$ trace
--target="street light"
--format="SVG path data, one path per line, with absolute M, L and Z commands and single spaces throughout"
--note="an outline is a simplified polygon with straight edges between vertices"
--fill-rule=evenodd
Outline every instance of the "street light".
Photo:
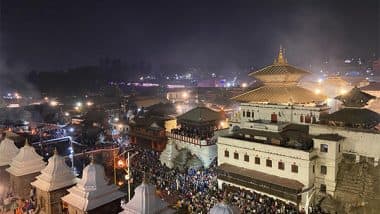
M 81 107 L 82 105 L 82 103 L 81 102 L 77 102 L 76 105 L 77 107 Z
M 85 104 L 88 106 L 92 106 L 94 103 L 90 101 L 89 101 Z

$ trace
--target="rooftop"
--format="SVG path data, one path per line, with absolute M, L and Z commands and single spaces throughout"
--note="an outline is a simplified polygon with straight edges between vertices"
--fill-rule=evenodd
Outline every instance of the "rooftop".
M 344 139 L 344 137 L 338 134 L 322 134 L 318 135 L 312 137 L 315 139 L 327 140 L 332 141 L 339 141 L 343 139 Z
M 350 107 L 364 107 L 371 99 L 375 99 L 376 97 L 362 91 L 359 88 L 355 87 L 352 90 L 347 93 L 343 95 L 337 96 L 336 99 L 340 100 L 345 106 Z
M 109 185 L 106 179 L 103 166 L 92 162 L 83 169 L 83 176 L 76 185 L 68 190 L 69 194 L 61 198 L 63 201 L 81 210 L 85 211 L 89 211 L 101 206 L 107 204 L 123 197 L 125 194 L 119 191 L 117 186 L 113 184 Z
M 26 141 L 24 147 L 22 147 L 17 155 L 13 158 L 9 168 L 5 169 L 11 174 L 17 176 L 21 176 L 39 172 L 46 166 L 45 162 L 43 161 L 43 157 L 42 157 L 36 153 L 35 149 Z
M 301 129 L 293 128 L 287 128 L 280 132 L 272 132 L 259 130 L 249 129 L 240 129 L 229 135 L 223 136 L 228 138 L 248 141 L 258 143 L 288 148 L 306 151 L 309 152 L 313 148 L 313 144 L 312 137 L 308 135 L 308 133 Z
M 254 103 L 294 103 L 298 104 L 313 103 L 317 103 L 325 101 L 327 97 L 323 95 L 315 93 L 304 88 L 294 85 L 281 85 L 273 86 L 265 85 L 261 87 L 234 97 L 232 99 L 239 102 Z
M 15 145 L 13 140 L 9 139 L 10 138 L 5 138 L 0 144 L 0 166 L 2 166 L 9 165 L 14 157 L 18 154 L 19 150 Z
M 44 191 L 52 191 L 66 187 L 72 186 L 72 185 L 76 184 L 78 180 L 72 170 L 69 168 L 65 162 L 65 157 L 61 156 L 55 151 L 54 155 L 49 158 L 48 165 L 41 171 L 41 175 L 37 176 L 35 181 L 30 184 Z
M 323 115 L 321 115 L 320 120 L 325 121 L 329 121 L 342 122 L 346 125 L 357 125 L 369 128 L 371 128 L 379 124 L 380 122 L 380 115 L 377 113 L 368 109 L 362 108 L 349 108 L 347 107 L 335 112 L 331 114 Z
M 276 83 L 293 82 L 293 83 L 297 82 L 304 76 L 310 74 L 310 72 L 304 70 L 291 65 L 287 63 L 283 49 L 280 46 L 280 48 L 277 60 L 275 60 L 273 64 L 253 72 L 249 74 L 249 75 L 258 79 L 264 83 L 265 84 Z
M 226 117 L 225 116 L 223 112 L 220 112 L 214 111 L 206 107 L 200 106 L 195 108 L 194 108 L 187 112 L 177 117 L 177 119 L 181 122 L 189 122 L 196 123 L 209 122 L 222 120 Z

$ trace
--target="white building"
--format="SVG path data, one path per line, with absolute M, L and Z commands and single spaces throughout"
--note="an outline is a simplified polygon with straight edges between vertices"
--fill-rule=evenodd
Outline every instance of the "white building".
M 41 156 L 37 154 L 34 148 L 29 144 L 27 140 L 26 141 L 24 147 L 22 147 L 17 155 L 13 158 L 9 168 L 5 169 L 10 175 L 10 187 L 17 196 L 24 198 L 28 198 L 31 187 L 30 183 L 34 180 L 36 176 L 40 174 L 40 172 L 46 165 Z
M 47 166 L 42 170 L 40 175 L 35 178 L 37 179 L 30 184 L 36 188 L 37 205 L 40 207 L 40 212 L 48 214 L 62 213 L 61 197 L 67 194 L 67 190 L 66 189 L 76 184 L 79 179 L 75 175 L 73 171 L 69 168 L 65 162 L 65 158 L 59 155 L 56 150 L 53 156 L 49 158 Z
M 0 144 L 0 166 L 5 166 L 9 165 L 14 157 L 18 154 L 19 150 L 15 145 L 13 140 L 9 139 L 10 138 L 6 138 L 2 140 Z
M 273 64 L 250 74 L 250 75 L 263 82 L 263 86 L 232 98 L 236 101 L 241 103 L 240 108 L 234 115 L 230 122 L 230 134 L 218 138 L 218 185 L 220 189 L 224 183 L 253 190 L 307 208 L 313 200 L 315 194 L 321 192 L 334 195 L 337 182 L 336 178 L 343 153 L 348 153 L 370 157 L 378 160 L 380 151 L 375 142 L 380 142 L 380 133 L 373 131 L 352 131 L 344 127 L 335 128 L 325 125 L 319 125 L 321 118 L 328 114 L 328 108 L 325 103 L 326 97 L 317 92 L 312 92 L 298 86 L 299 80 L 308 72 L 288 64 L 281 49 L 278 58 Z M 362 146 L 368 142 L 370 147 Z
M 92 161 L 90 164 L 83 169 L 83 175 L 76 185 L 68 190 L 69 194 L 63 197 L 62 196 L 62 200 L 68 207 L 68 212 L 71 214 L 97 213 L 117 213 L 116 209 L 120 203 L 120 200 L 125 194 L 118 190 L 117 186 L 113 184 L 107 184 L 109 183 L 106 179 L 103 166 L 96 164 Z
M 202 165 L 207 169 L 217 156 L 216 138 L 218 134 L 223 127 L 223 123 L 225 123 L 225 116 L 223 112 L 217 112 L 205 107 L 197 107 L 177 117 L 177 123 L 179 127 L 168 132 L 165 134 L 168 138 L 168 142 L 165 150 L 161 153 L 160 160 L 162 164 L 165 164 L 169 167 L 174 167 L 173 161 L 176 157 L 179 150 L 186 149 L 190 151 L 192 155 L 196 156 L 202 161 Z
M 150 184 L 144 179 L 141 185 L 136 187 L 134 197 L 126 204 L 122 204 L 123 211 L 119 214 L 168 214 L 176 212 L 174 209 L 170 208 L 168 203 L 167 203 L 157 196 L 156 189 L 154 185 Z
M 18 154 L 19 150 L 15 145 L 13 141 L 8 138 L 4 135 L 5 138 L 0 142 L 0 193 L 0 197 L 5 197 L 6 193 L 10 190 L 9 186 L 10 178 L 9 174 L 6 170 L 14 157 Z

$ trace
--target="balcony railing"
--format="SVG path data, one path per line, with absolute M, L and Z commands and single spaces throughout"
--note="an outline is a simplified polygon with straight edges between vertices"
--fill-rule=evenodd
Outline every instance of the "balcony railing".
M 170 138 L 186 142 L 192 144 L 202 146 L 206 146 L 215 145 L 217 140 L 207 139 L 202 140 L 199 138 L 190 137 L 182 135 L 169 132 L 166 132 L 167 137 Z

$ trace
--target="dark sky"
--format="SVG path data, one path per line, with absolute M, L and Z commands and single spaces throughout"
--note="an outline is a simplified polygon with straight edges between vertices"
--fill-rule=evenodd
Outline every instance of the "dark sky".
M 378 0 L 332 1 L 325 0 L 315 1 L 310 0 L 304 1 L 300 0 L 256 1 L 251 0 L 211 1 L 204 0 L 148 1 L 111 1 L 79 0 L 75 1 L 1 0 L 1 12 L 0 57 L 4 63 L 13 67 L 20 65 L 28 69 L 60 69 L 89 64 L 96 64 L 101 57 L 108 56 L 131 62 L 142 60 L 161 63 L 169 62 L 199 65 L 209 65 L 222 64 L 226 66 L 249 65 L 261 66 L 272 62 L 280 44 L 286 47 L 288 59 L 291 63 L 302 66 L 319 61 L 322 57 L 367 56 L 378 51 L 380 35 L 380 10 Z

